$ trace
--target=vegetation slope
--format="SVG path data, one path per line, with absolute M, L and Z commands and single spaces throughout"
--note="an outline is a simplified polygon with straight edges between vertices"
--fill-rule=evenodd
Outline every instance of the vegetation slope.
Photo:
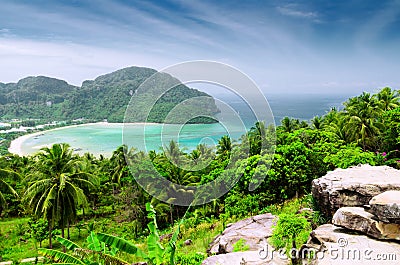
M 176 264 L 199 264 L 206 256 L 206 249 L 213 236 L 222 231 L 227 223 L 248 216 L 266 212 L 278 214 L 289 223 L 280 223 L 281 227 L 273 238 L 274 245 L 281 247 L 288 246 L 288 238 L 299 247 L 307 234 L 285 229 L 292 225 L 306 231 L 327 220 L 331 217 L 321 215 L 309 196 L 312 180 L 324 175 L 330 170 L 361 164 L 386 165 L 399 168 L 400 120 L 400 101 L 398 91 L 384 87 L 378 94 L 364 93 L 345 102 L 343 110 L 332 109 L 322 117 L 316 117 L 310 121 L 301 121 L 286 117 L 276 129 L 258 121 L 239 142 L 235 143 L 227 136 L 221 138 L 215 151 L 202 144 L 189 153 L 182 151 L 175 142 L 171 142 L 168 149 L 161 152 L 151 151 L 147 153 L 137 151 L 134 147 L 121 146 L 115 150 L 111 158 L 97 158 L 89 154 L 82 156 L 73 155 L 67 144 L 59 144 L 43 149 L 35 156 L 21 157 L 11 154 L 0 157 L 0 204 L 0 255 L 5 259 L 20 259 L 27 256 L 38 255 L 37 248 L 58 250 L 57 255 L 48 250 L 38 250 L 59 262 L 68 262 L 62 255 L 74 256 L 79 252 L 62 248 L 61 242 L 67 248 L 74 248 L 78 245 L 85 250 L 84 264 L 100 264 L 94 260 L 104 254 L 128 262 L 145 261 L 155 264 L 171 264 L 171 256 Z M 173 201 L 182 191 L 171 186 L 164 190 L 165 202 L 152 197 L 139 186 L 136 179 L 149 178 L 149 188 L 159 186 L 160 182 L 154 175 L 154 168 L 163 177 L 177 184 L 197 186 L 217 179 L 228 180 L 240 176 L 236 185 L 223 196 L 204 205 L 189 208 L 174 205 Z M 315 211 L 309 215 L 296 213 L 299 208 L 313 204 Z M 161 238 L 175 238 L 172 234 L 179 226 L 181 230 L 178 239 L 169 241 Z M 249 191 L 250 183 L 260 184 L 256 190 Z M 186 162 L 186 168 L 182 169 L 176 165 Z M 64 238 L 73 240 L 77 245 L 66 242 Z M 191 239 L 192 243 L 184 244 L 186 239 Z M 156 212 L 157 227 L 152 209 Z M 234 163 L 233 167 L 226 168 L 229 163 Z M 287 209 L 287 202 L 294 199 Z M 259 178 L 263 183 L 255 183 Z M 111 239 L 110 235 L 119 237 Z M 155 260 L 149 262 L 150 256 Z
M 138 67 L 129 67 L 104 75 L 100 76 L 93 80 L 84 81 L 81 87 L 73 86 L 64 81 L 42 76 L 25 78 L 16 83 L 0 84 L 0 116 L 3 120 L 16 118 L 23 119 L 37 119 L 45 122 L 50 121 L 70 120 L 82 118 L 93 120 L 101 120 L 106 119 L 110 122 L 123 122 L 126 108 L 131 98 L 136 92 L 139 86 L 148 78 L 157 72 L 153 69 Z M 210 97 L 207 94 L 180 84 L 162 95 L 155 105 L 147 121 L 152 122 L 163 122 L 168 112 L 176 105 L 188 99 L 195 97 Z M 211 116 L 219 111 L 211 97 L 204 107 L 204 116 Z M 155 86 L 162 87 L 172 82 L 175 78 L 163 73 Z M 201 117 L 191 122 L 212 122 L 214 120 Z M 142 98 L 141 103 L 145 106 L 151 102 L 149 98 Z M 144 117 L 132 121 L 144 121 Z M 140 107 L 134 110 L 140 112 Z

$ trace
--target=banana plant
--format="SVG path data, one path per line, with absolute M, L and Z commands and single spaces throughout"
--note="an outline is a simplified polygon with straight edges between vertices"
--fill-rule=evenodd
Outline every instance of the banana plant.
M 162 246 L 159 239 L 158 227 L 156 220 L 156 212 L 150 203 L 146 203 L 146 208 L 150 221 L 148 227 L 150 232 L 147 238 L 147 253 L 146 253 L 130 242 L 124 239 L 111 235 L 103 233 L 96 233 L 92 230 L 87 238 L 88 248 L 83 248 L 71 241 L 61 237 L 57 237 L 57 241 L 61 243 L 66 249 L 73 251 L 72 255 L 55 250 L 40 248 L 39 253 L 53 260 L 57 263 L 85 265 L 128 265 L 128 262 L 116 257 L 116 255 L 119 251 L 134 255 L 146 261 L 148 265 L 159 265 L 166 264 L 175 265 L 175 259 L 176 244 L 180 230 L 180 226 L 183 224 L 186 214 L 181 220 L 170 241 L 166 247 Z

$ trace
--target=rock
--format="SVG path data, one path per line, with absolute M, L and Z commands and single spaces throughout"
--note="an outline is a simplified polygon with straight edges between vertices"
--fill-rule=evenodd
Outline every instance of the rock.
M 387 191 L 380 194 L 372 198 L 369 203 L 370 207 L 367 211 L 375 215 L 380 220 L 385 222 L 392 223 L 400 224 L 400 191 L 396 190 L 390 190 L 392 191 Z
M 189 240 L 184 241 L 184 245 L 186 245 L 187 246 L 192 244 L 193 243 L 191 239 L 187 239 Z
M 222 254 L 229 253 L 233 252 L 234 244 L 241 239 L 243 239 L 245 246 L 249 246 L 249 251 L 257 251 L 262 248 L 262 246 L 266 244 L 266 239 L 272 235 L 272 227 L 276 222 L 276 217 L 269 213 L 265 214 L 259 215 L 242 220 L 236 223 L 230 225 L 219 235 L 215 238 L 211 244 L 208 252 L 212 254 Z
M 259 251 L 249 251 L 245 252 L 237 252 L 225 254 L 218 255 L 209 257 L 202 262 L 202 265 L 285 265 L 290 263 L 289 260 L 276 257 L 273 259 L 268 258 L 264 258 L 260 255 Z
M 387 166 L 378 166 L 363 165 L 354 167 L 346 169 L 337 169 L 328 173 L 324 176 L 312 182 L 312 194 L 318 203 L 322 212 L 328 216 L 332 216 L 338 208 L 350 206 L 360 207 L 369 203 L 370 200 L 375 196 L 385 191 L 392 190 L 400 190 L 400 171 Z
M 347 264 L 352 265 L 361 264 L 366 265 L 371 264 L 375 265 L 384 264 L 398 264 L 400 257 L 400 244 L 394 242 L 380 241 L 373 239 L 364 235 L 354 234 L 349 234 L 349 230 L 331 224 L 327 224 L 319 227 L 311 233 L 311 235 L 307 245 L 303 247 L 301 255 L 305 253 L 314 253 L 313 258 L 304 259 L 302 264 L 319 265 L 338 265 Z
M 11 261 L 8 261 L 4 262 L 0 262 L 0 265 L 11 265 L 14 263 Z
M 172 233 L 168 233 L 168 234 L 161 235 L 160 237 L 160 241 L 166 240 L 166 241 L 171 239 L 173 234 Z
M 377 239 L 385 239 L 400 240 L 400 225 L 387 223 L 377 220 L 374 215 L 364 210 L 364 208 L 358 207 L 342 207 L 335 213 L 332 219 L 332 223 L 335 225 L 344 227 L 348 229 L 360 232 L 366 235 L 368 235 Z

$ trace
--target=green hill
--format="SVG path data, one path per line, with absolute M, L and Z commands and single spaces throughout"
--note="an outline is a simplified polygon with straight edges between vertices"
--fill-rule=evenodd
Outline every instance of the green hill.
M 130 67 L 97 77 L 95 80 L 88 80 L 83 82 L 81 87 L 73 86 L 62 80 L 42 76 L 22 78 L 18 83 L 0 84 L 0 116 L 2 120 L 16 118 L 25 119 L 30 118 L 44 121 L 63 120 L 69 120 L 81 118 L 100 120 L 106 119 L 111 122 L 122 122 L 128 104 L 142 82 L 154 74 L 157 70 L 141 67 Z M 174 106 L 183 101 L 195 97 L 204 96 L 210 99 L 207 103 L 202 105 L 203 113 L 211 116 L 219 111 L 218 110 L 213 99 L 207 94 L 183 85 L 178 85 L 163 95 L 151 111 L 147 121 L 154 122 L 163 122 L 165 117 Z M 141 106 L 148 106 L 153 99 L 154 93 L 153 89 L 140 94 L 140 100 L 133 108 L 136 117 L 130 117 L 130 121 L 144 121 L 146 116 Z M 153 88 L 161 87 L 177 80 L 166 74 L 161 74 Z M 212 122 L 212 119 L 200 118 L 191 122 Z M 182 113 L 191 112 L 190 108 L 183 109 Z M 178 119 L 173 120 L 177 122 L 182 122 Z

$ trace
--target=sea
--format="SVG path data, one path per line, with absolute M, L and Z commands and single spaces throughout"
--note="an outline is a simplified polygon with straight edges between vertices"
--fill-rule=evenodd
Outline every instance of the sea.
M 22 154 L 29 155 L 36 153 L 43 147 L 50 146 L 55 143 L 68 143 L 76 153 L 81 154 L 88 152 L 97 156 L 102 155 L 109 157 L 118 146 L 125 144 L 138 150 L 142 150 L 147 152 L 151 150 L 160 151 L 169 144 L 170 140 L 175 140 L 184 151 L 190 152 L 199 144 L 205 144 L 214 148 L 223 135 L 228 135 L 235 141 L 249 129 L 253 126 L 257 119 L 257 109 L 254 109 L 238 97 L 220 97 L 216 99 L 229 107 L 234 115 L 225 115 L 221 113 L 216 116 L 220 123 L 208 124 L 185 124 L 181 125 L 161 124 L 142 124 L 105 123 L 91 124 L 74 127 L 68 127 L 46 131 L 38 135 L 27 138 L 21 145 Z M 331 108 L 342 109 L 342 103 L 349 97 L 348 95 L 314 94 L 286 95 L 270 95 L 266 97 L 268 104 L 262 107 L 270 110 L 264 112 L 268 117 L 258 117 L 258 120 L 264 120 L 268 124 L 274 123 L 278 125 L 285 116 L 302 120 L 309 120 L 316 116 L 324 116 Z

